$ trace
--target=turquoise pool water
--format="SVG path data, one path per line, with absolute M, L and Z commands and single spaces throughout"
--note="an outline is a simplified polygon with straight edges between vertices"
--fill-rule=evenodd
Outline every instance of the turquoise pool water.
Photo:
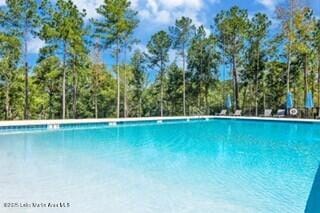
M 164 213 L 182 213 L 186 212 L 199 213 L 292 213 L 304 211 L 309 194 L 320 159 L 320 124 L 226 120 L 212 120 L 208 121 L 173 122 L 158 124 L 139 124 L 77 129 L 67 129 L 55 131 L 31 131 L 23 133 L 0 133 L 0 202 L 69 202 L 71 207 L 59 210 L 58 212 L 69 212 Z M 23 212 L 46 212 L 51 209 L 23 208 Z M 22 209 L 6 209 L 1 206 L 0 212 L 21 212 Z

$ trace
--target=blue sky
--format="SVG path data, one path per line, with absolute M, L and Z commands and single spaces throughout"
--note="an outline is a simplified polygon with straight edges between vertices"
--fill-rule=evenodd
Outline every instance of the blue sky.
M 285 0 L 131 0 L 133 9 L 137 10 L 139 14 L 140 23 L 135 32 L 135 36 L 142 42 L 135 47 L 145 50 L 145 46 L 153 33 L 163 29 L 167 30 L 169 25 L 173 25 L 176 19 L 182 16 L 186 16 L 191 17 L 196 25 L 198 26 L 202 24 L 206 26 L 207 31 L 210 31 L 210 27 L 213 23 L 213 17 L 221 10 L 225 10 L 234 5 L 238 5 L 239 7 L 247 9 L 250 16 L 257 12 L 263 12 L 269 15 L 270 19 L 274 19 L 274 12 L 276 5 Z M 102 4 L 104 0 L 72 0 L 77 5 L 79 9 L 86 9 L 87 13 L 86 19 L 93 18 L 98 18 L 95 8 Z M 44 44 L 40 39 L 30 39 L 30 51 L 29 60 L 31 64 L 34 64 L 37 58 L 37 52 Z M 320 17 L 320 0 L 304 0 L 307 4 L 315 10 L 315 14 Z M 113 59 L 109 56 L 110 51 L 105 51 L 104 60 L 107 65 L 113 64 Z M 175 59 L 175 54 L 171 50 L 170 55 L 171 60 Z M 274 20 L 273 28 L 278 28 L 276 21 Z M 0 0 L 0 5 L 5 4 L 5 0 Z

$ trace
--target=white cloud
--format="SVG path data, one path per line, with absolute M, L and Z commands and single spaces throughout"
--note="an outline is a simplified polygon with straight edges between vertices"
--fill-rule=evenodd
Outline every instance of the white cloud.
M 151 10 L 152 13 L 157 13 L 159 8 L 159 6 L 157 0 L 147 0 L 147 2 L 146 7 L 150 10 Z
M 5 0 L 0 0 L 0 6 L 5 5 Z
M 79 10 L 81 10 L 85 9 L 87 14 L 86 18 L 94 18 L 98 17 L 98 14 L 96 12 L 96 8 L 100 6 L 103 2 L 103 0 L 73 0 L 73 1 L 77 6 Z
M 147 48 L 146 45 L 139 43 L 138 44 L 134 44 L 132 49 L 135 50 L 137 49 L 141 51 L 142 52 L 147 52 Z
M 97 8 L 104 3 L 104 0 L 73 0 L 73 1 L 77 6 L 79 10 L 81 10 L 85 9 L 87 14 L 85 19 L 96 18 L 99 16 L 96 11 Z M 139 4 L 139 0 L 131 0 L 131 8 L 135 9 L 137 8 Z M 3 1 L 5 0 L 0 0 L 0 2 Z
M 131 0 L 131 7 L 139 12 L 139 15 L 142 21 L 146 21 L 150 23 L 163 24 L 161 25 L 169 24 L 179 17 L 183 16 L 187 16 L 193 19 L 194 23 L 198 26 L 198 25 L 202 24 L 198 16 L 201 10 L 204 6 L 204 0 L 143 0 Z M 77 6 L 80 10 L 85 9 L 87 14 L 86 19 L 92 18 L 96 18 L 99 16 L 95 10 L 102 4 L 103 4 L 103 0 L 72 0 Z M 221 0 L 207 0 L 211 3 L 217 3 Z M 4 2 L 4 0 L 0 0 L 0 2 Z M 263 0 L 261 1 L 267 1 Z
M 139 15 L 143 20 L 147 20 L 150 19 L 151 15 L 151 13 L 147 10 L 143 9 L 145 10 L 141 10 L 139 11 Z
M 159 0 L 159 2 L 164 8 L 173 9 L 179 7 L 185 7 L 190 8 L 199 9 L 201 8 L 203 4 L 202 0 L 174 0 L 170 1 L 166 0 Z
M 170 23 L 172 14 L 170 14 L 170 12 L 166 10 L 160 10 L 162 11 L 158 11 L 156 16 L 154 20 L 156 22 L 165 24 Z
M 199 13 L 204 6 L 204 0 L 170 0 L 172 1 L 164 0 L 135 0 L 139 2 L 139 7 L 141 7 L 136 9 L 138 9 L 140 18 L 144 21 L 152 23 L 164 25 L 168 24 L 172 24 L 174 21 L 182 16 L 187 16 L 193 19 L 194 23 L 198 26 L 202 24 L 199 17 Z M 216 3 L 220 0 L 210 0 L 211 3 Z
M 40 48 L 42 48 L 45 44 L 46 43 L 42 40 L 36 37 L 37 38 L 33 38 L 29 40 L 28 49 L 29 47 L 29 52 L 35 54 L 39 53 Z
M 265 7 L 273 11 L 276 7 L 279 2 L 279 0 L 256 0 L 257 2 L 261 4 Z
M 135 9 L 136 8 L 138 7 L 139 1 L 140 0 L 131 0 L 131 7 Z

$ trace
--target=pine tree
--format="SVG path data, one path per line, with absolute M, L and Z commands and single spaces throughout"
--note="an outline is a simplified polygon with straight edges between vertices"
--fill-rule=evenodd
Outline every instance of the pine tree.
M 133 110 L 133 115 L 136 116 L 141 117 L 143 114 L 143 94 L 146 84 L 146 76 L 145 71 L 146 73 L 145 61 L 146 63 L 145 58 L 143 54 L 140 50 L 136 50 L 133 55 L 131 60 L 132 74 L 132 78 L 130 82 L 129 83 L 132 92 L 133 106 L 135 106 Z
M 175 24 L 176 25 L 169 28 L 173 42 L 173 48 L 177 49 L 177 50 L 179 54 L 182 58 L 183 74 L 183 115 L 186 116 L 186 80 L 185 76 L 186 68 L 186 51 L 189 47 L 193 36 L 194 36 L 196 29 L 194 25 L 193 26 L 192 21 L 190 18 L 186 17 L 181 17 L 181 19 L 177 20 L 176 20 Z
M 147 56 L 149 60 L 151 67 L 156 67 L 159 69 L 159 73 L 160 89 L 160 114 L 161 118 L 163 116 L 164 106 L 163 100 L 164 96 L 164 86 L 163 84 L 166 67 L 167 63 L 169 60 L 169 56 L 168 52 L 172 42 L 168 34 L 164 31 L 159 31 L 153 35 L 147 45 L 148 53 L 149 53 Z
M 77 51 L 81 50 L 83 53 L 83 38 L 84 34 L 83 29 L 83 19 L 85 15 L 85 12 L 80 12 L 71 0 L 58 0 L 55 6 L 48 4 L 43 6 L 43 10 L 45 10 L 44 22 L 42 28 L 40 32 L 40 37 L 45 40 L 48 45 L 55 47 L 55 53 L 61 56 L 62 58 L 62 119 L 66 119 L 66 92 L 67 70 L 67 63 L 71 56 L 73 57 L 74 63 L 77 56 L 75 55 Z
M 29 70 L 28 57 L 29 51 L 28 44 L 31 37 L 37 35 L 37 29 L 40 24 L 39 10 L 38 6 L 37 1 L 33 0 L 6 0 L 6 6 L 2 8 L 1 14 L 2 13 L 4 18 L 1 18 L 1 25 L 7 29 L 9 34 L 19 37 L 20 41 L 23 46 L 22 51 L 22 59 L 25 72 L 24 73 L 25 90 L 24 99 L 24 119 L 29 119 Z
M 5 113 L 4 120 L 12 119 L 12 114 L 11 110 L 12 102 L 11 98 L 12 94 L 11 93 L 17 77 L 18 68 L 18 64 L 21 52 L 20 51 L 20 42 L 18 38 L 4 33 L 0 33 L 0 73 L 1 87 L 3 84 L 3 90 L 5 98 Z
M 128 38 L 132 34 L 138 23 L 138 20 L 136 19 L 137 13 L 130 8 L 131 3 L 127 0 L 104 0 L 104 4 L 97 8 L 97 13 L 103 17 L 97 20 L 93 20 L 93 24 L 95 25 L 95 37 L 97 37 L 102 44 L 102 47 L 105 49 L 112 47 L 114 51 L 113 52 L 115 56 L 116 62 L 117 84 L 117 108 L 116 112 L 118 119 L 120 116 L 120 74 L 119 57 L 121 50 L 121 46 Z
M 232 70 L 234 93 L 234 107 L 235 109 L 239 108 L 239 96 L 238 73 L 238 66 L 241 54 L 244 49 L 245 41 L 247 36 L 249 24 L 248 15 L 248 11 L 235 6 L 226 11 L 222 11 L 215 16 L 216 31 L 217 35 L 220 45 L 224 49 L 227 56 L 229 60 L 232 65 Z

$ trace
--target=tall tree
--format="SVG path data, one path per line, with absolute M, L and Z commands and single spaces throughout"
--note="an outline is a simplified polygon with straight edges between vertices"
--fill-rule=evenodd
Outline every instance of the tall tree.
M 240 57 L 244 48 L 246 36 L 247 36 L 249 23 L 247 10 L 241 9 L 235 6 L 226 11 L 222 11 L 215 16 L 215 21 L 217 32 L 217 37 L 221 46 L 224 46 L 220 49 L 224 49 L 227 56 L 232 65 L 232 70 L 234 89 L 234 109 L 239 108 L 239 96 L 238 73 L 238 58 L 240 61 Z
M 284 50 L 287 57 L 287 90 L 289 93 L 290 89 L 290 80 L 291 76 L 290 75 L 291 69 L 292 55 L 294 51 L 293 46 L 296 41 L 296 31 L 294 28 L 294 19 L 296 11 L 298 11 L 300 6 L 300 1 L 298 0 L 287 0 L 282 4 L 277 6 L 276 11 L 277 18 L 281 23 L 282 31 L 279 32 L 281 37 L 284 39 L 285 44 L 285 48 Z
M 13 84 L 15 84 L 17 74 L 18 70 L 18 64 L 20 56 L 20 42 L 18 38 L 4 33 L 0 33 L 0 78 L 1 82 L 0 85 L 2 85 L 3 84 L 5 100 L 5 120 L 10 119 L 12 118 L 11 113 L 11 93 Z
M 8 30 L 10 34 L 19 37 L 23 46 L 23 56 L 22 60 L 24 65 L 25 75 L 24 79 L 25 85 L 25 93 L 24 97 L 25 101 L 24 106 L 24 119 L 28 119 L 29 117 L 29 71 L 28 57 L 29 51 L 28 44 L 30 40 L 31 36 L 35 36 L 37 33 L 36 31 L 40 23 L 39 12 L 37 1 L 33 0 L 6 0 L 6 7 L 2 7 L 3 18 L 0 19 L 3 26 Z
M 215 37 L 211 35 L 207 36 L 205 31 L 204 26 L 200 26 L 197 30 L 196 34 L 193 39 L 190 47 L 188 53 L 188 66 L 192 75 L 191 77 L 196 91 L 195 93 L 198 99 L 198 109 L 200 109 L 201 113 L 209 113 L 208 102 L 209 88 L 214 82 L 217 78 L 218 72 L 218 64 L 220 58 L 217 51 L 217 41 Z M 204 102 L 204 112 L 201 108 Z
M 41 97 L 47 102 L 45 105 L 48 110 L 48 114 L 46 118 L 54 119 L 59 113 L 59 108 L 56 103 L 59 103 L 61 91 L 61 68 L 60 59 L 56 56 L 52 54 L 53 48 L 49 46 L 40 49 L 40 56 L 38 60 L 37 65 L 34 70 L 35 74 L 34 76 L 35 80 L 34 83 L 37 84 L 40 91 L 46 97 Z
M 146 85 L 146 78 L 145 69 L 146 71 L 145 62 L 145 58 L 143 54 L 140 50 L 136 50 L 133 55 L 131 60 L 132 72 L 132 78 L 129 84 L 131 87 L 133 99 L 133 105 L 136 106 L 134 110 L 134 115 L 140 117 L 142 116 L 143 110 L 142 105 L 143 107 L 143 103 L 142 101 L 144 89 Z
M 97 20 L 93 20 L 96 29 L 95 35 L 101 41 L 104 48 L 108 48 L 113 47 L 115 57 L 116 61 L 117 85 L 117 117 L 120 118 L 120 76 L 119 55 L 121 50 L 121 46 L 128 37 L 132 34 L 138 23 L 137 18 L 136 20 L 137 12 L 130 9 L 131 2 L 127 0 L 104 0 L 104 3 L 97 9 L 97 13 L 101 15 L 102 18 Z
M 168 67 L 167 76 L 167 82 L 166 92 L 167 98 L 166 98 L 169 104 L 170 111 L 170 115 L 172 116 L 181 114 L 181 113 L 183 109 L 182 107 L 183 103 L 181 99 L 181 96 L 183 92 L 183 80 L 182 75 L 183 77 L 183 71 L 177 66 L 176 62 L 174 62 Z
M 306 102 L 307 91 L 309 90 L 308 79 L 308 73 L 309 65 L 311 60 L 310 59 L 312 56 L 312 33 L 314 29 L 315 25 L 314 27 L 313 13 L 311 9 L 306 7 L 303 7 L 296 11 L 294 18 L 294 25 L 297 31 L 296 41 L 293 45 L 293 49 L 296 49 L 297 53 L 297 54 L 301 55 L 301 58 L 303 58 L 303 66 L 304 98 L 304 102 Z
M 123 51 L 123 55 L 124 73 L 124 80 L 123 78 L 124 84 L 124 98 L 123 102 L 124 108 L 124 117 L 127 117 L 128 115 L 128 105 L 127 101 L 128 97 L 128 82 L 126 70 L 127 59 L 127 55 L 128 51 L 131 51 L 133 45 L 138 43 L 139 42 L 137 39 L 133 38 L 133 34 L 132 36 L 133 31 L 129 31 L 131 32 L 128 32 L 127 36 L 124 37 L 123 46 L 122 44 Z M 132 29 L 136 28 L 138 24 L 138 20 L 136 20 L 136 24 L 134 25 Z
M 185 117 L 186 113 L 186 80 L 185 76 L 186 68 L 186 50 L 189 48 L 191 40 L 195 33 L 196 29 L 194 25 L 193 26 L 192 21 L 190 18 L 182 16 L 179 20 L 176 20 L 175 24 L 176 25 L 169 28 L 173 42 L 173 48 L 177 49 L 179 54 L 182 58 L 183 79 L 183 114 Z
M 75 4 L 70 0 L 58 0 L 54 6 L 47 2 L 47 5 L 43 4 L 42 7 L 45 12 L 44 21 L 40 34 L 40 37 L 44 39 L 48 45 L 55 47 L 55 52 L 62 57 L 62 119 L 66 119 L 66 90 L 67 68 L 67 62 L 70 57 L 74 57 L 76 51 L 82 47 L 83 28 L 83 20 L 85 13 L 79 11 Z
M 94 41 L 92 55 L 91 75 L 91 92 L 93 100 L 95 118 L 98 118 L 99 113 L 98 102 L 98 96 L 102 81 L 103 77 L 102 73 L 104 69 L 104 66 L 101 59 L 101 49 L 98 43 Z
M 317 82 L 318 86 L 317 97 L 318 106 L 318 110 L 320 110 L 320 19 L 314 21 L 316 21 L 316 24 L 313 33 L 313 47 L 315 51 L 317 60 L 318 71 L 317 73 L 318 77 Z
M 164 106 L 163 101 L 164 95 L 163 80 L 165 72 L 167 62 L 169 61 L 169 56 L 168 52 L 172 42 L 168 34 L 164 31 L 159 31 L 151 37 L 151 38 L 147 45 L 148 52 L 149 54 L 147 55 L 151 66 L 159 68 L 160 92 L 160 113 L 161 117 L 163 116 L 163 112 Z
M 258 116 L 258 101 L 261 96 L 259 92 L 259 82 L 263 77 L 263 72 L 265 67 L 266 59 L 266 50 L 268 29 L 271 25 L 271 23 L 266 15 L 261 13 L 255 14 L 250 23 L 248 38 L 248 48 L 246 52 L 247 60 L 246 64 L 246 68 L 243 72 L 246 79 L 253 83 L 254 93 L 255 115 Z
M 71 65 L 70 66 L 72 70 L 72 110 L 73 118 L 77 118 L 77 110 L 78 92 L 78 88 L 79 72 L 86 68 L 88 60 L 86 47 L 85 46 L 84 37 L 86 33 L 83 27 L 84 21 L 83 23 L 83 19 L 79 18 L 78 27 L 75 32 L 77 36 L 72 37 L 70 45 L 70 51 L 71 57 L 70 61 Z
M 286 92 L 286 80 L 287 76 L 283 74 L 286 69 L 286 63 L 277 61 L 271 61 L 266 64 L 266 72 L 264 78 L 264 79 L 266 86 L 266 101 L 269 105 L 266 107 L 276 110 L 283 107 L 283 98 Z

